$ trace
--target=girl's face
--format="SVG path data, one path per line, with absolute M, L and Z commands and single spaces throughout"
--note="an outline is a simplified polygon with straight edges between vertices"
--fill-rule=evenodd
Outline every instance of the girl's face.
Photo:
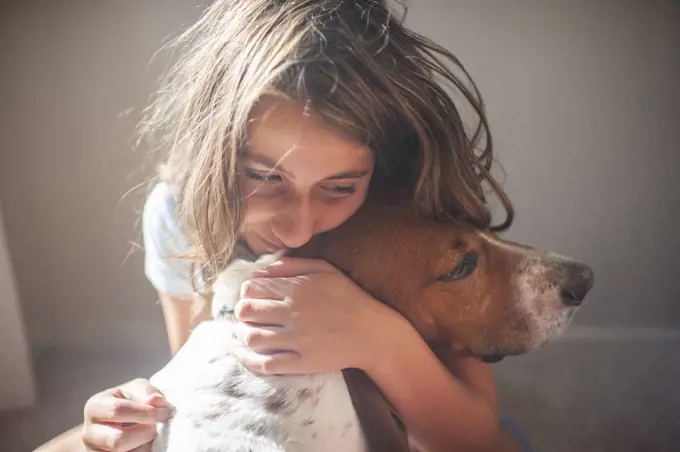
M 245 219 L 243 237 L 254 252 L 260 254 L 302 246 L 314 235 L 335 228 L 352 216 L 365 200 L 374 165 L 374 154 L 372 150 L 333 131 L 305 112 L 302 106 L 295 101 L 278 101 L 264 102 L 257 109 L 249 128 L 250 141 L 247 152 L 239 161 L 239 182 L 245 198 Z

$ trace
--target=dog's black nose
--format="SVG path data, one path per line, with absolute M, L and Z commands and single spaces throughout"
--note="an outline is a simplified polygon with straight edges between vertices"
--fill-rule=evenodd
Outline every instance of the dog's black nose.
M 565 265 L 564 281 L 561 290 L 561 294 L 564 304 L 571 306 L 579 306 L 583 301 L 594 284 L 594 274 L 592 269 L 587 265 L 575 262 L 571 262 Z

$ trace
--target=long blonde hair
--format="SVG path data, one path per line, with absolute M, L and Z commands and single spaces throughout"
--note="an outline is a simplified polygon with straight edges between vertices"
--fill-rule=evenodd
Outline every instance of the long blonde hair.
M 177 61 L 166 74 L 141 123 L 141 137 L 163 155 L 160 177 L 176 186 L 178 213 L 187 238 L 202 266 L 212 275 L 232 259 L 243 220 L 243 201 L 237 182 L 237 158 L 246 140 L 250 111 L 263 96 L 276 95 L 302 102 L 333 129 L 369 146 L 376 151 L 376 167 L 372 185 L 408 188 L 425 213 L 441 217 L 458 217 L 479 226 L 502 230 L 510 226 L 514 212 L 507 197 L 490 172 L 493 159 L 493 147 L 482 99 L 476 86 L 459 60 L 447 49 L 403 26 L 406 8 L 399 18 L 384 0 L 217 0 L 205 9 L 198 21 L 173 40 L 167 49 L 176 53 Z M 508 213 L 502 224 L 492 226 L 483 184 L 488 183 Z M 468 133 L 460 113 L 446 89 L 452 89 L 463 98 L 475 114 L 477 125 Z M 463 75 L 454 75 L 453 68 Z

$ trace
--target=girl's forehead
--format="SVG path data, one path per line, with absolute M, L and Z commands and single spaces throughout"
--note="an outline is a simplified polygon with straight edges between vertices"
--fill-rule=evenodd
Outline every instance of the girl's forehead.
M 333 174 L 346 171 L 362 171 L 371 169 L 374 161 L 374 154 L 370 148 L 346 137 L 327 126 L 299 103 L 291 100 L 279 100 L 257 107 L 249 128 L 249 144 L 246 156 L 256 163 L 285 170 L 292 173 L 313 172 Z

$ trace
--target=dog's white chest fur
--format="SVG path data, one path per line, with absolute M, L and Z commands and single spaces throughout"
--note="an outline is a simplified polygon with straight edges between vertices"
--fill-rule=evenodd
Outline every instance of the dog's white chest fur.
M 149 380 L 161 391 L 176 411 L 171 423 L 158 425 L 158 435 L 153 445 L 153 452 L 309 452 L 322 450 L 326 452 L 362 452 L 367 450 L 366 442 L 343 377 L 341 373 L 320 374 L 305 376 L 269 376 L 257 375 L 244 368 L 231 356 L 230 347 L 234 344 L 232 323 L 219 319 L 201 323 L 173 359 Z M 219 312 L 225 303 L 230 310 L 236 301 L 241 283 L 247 279 L 251 270 L 261 263 L 237 261 L 218 279 L 213 302 L 213 313 Z

